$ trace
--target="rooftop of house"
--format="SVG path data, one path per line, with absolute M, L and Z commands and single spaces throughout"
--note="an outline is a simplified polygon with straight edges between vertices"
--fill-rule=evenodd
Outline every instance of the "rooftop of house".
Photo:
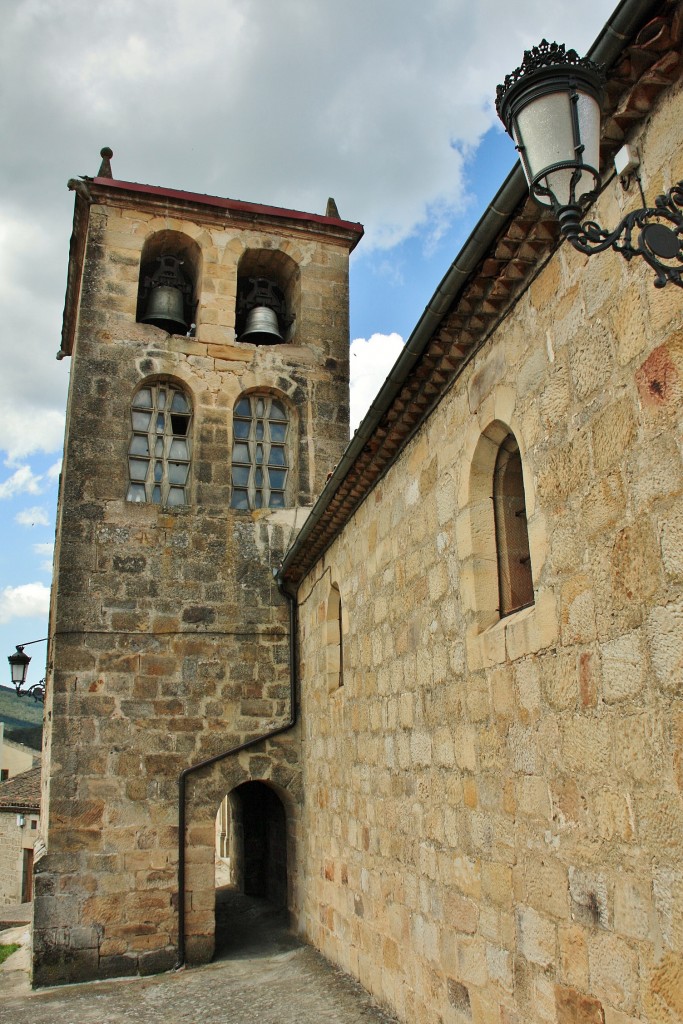
M 22 812 L 37 813 L 40 808 L 41 768 L 37 766 L 0 783 L 0 811 Z
M 477 351 L 483 345 L 560 244 L 558 221 L 530 198 L 523 171 L 519 162 L 503 183 L 439 285 L 389 375 L 351 441 L 284 560 L 279 575 L 286 588 L 295 589 L 399 455 Z M 682 68 L 683 6 L 676 0 L 622 0 L 586 56 L 606 66 L 607 74 L 602 123 L 601 166 L 606 168 L 630 132 L 646 119 L 662 91 L 679 78 Z

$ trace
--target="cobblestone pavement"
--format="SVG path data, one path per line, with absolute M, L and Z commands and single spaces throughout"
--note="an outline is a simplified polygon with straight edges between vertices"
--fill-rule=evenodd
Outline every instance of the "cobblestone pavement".
M 0 1024 L 122 1024 L 271 1024 L 394 1024 L 394 1020 L 375 1007 L 367 993 L 346 975 L 336 969 L 311 947 L 301 944 L 268 917 L 264 921 L 248 922 L 233 930 L 223 946 L 222 959 L 209 965 L 153 977 L 90 983 L 31 991 L 28 985 L 26 949 L 14 954 L 0 968 Z M 0 941 L 10 941 L 8 932 L 1 934 Z M 259 933 L 259 926 L 265 924 L 268 934 Z M 18 970 L 11 962 L 19 957 Z

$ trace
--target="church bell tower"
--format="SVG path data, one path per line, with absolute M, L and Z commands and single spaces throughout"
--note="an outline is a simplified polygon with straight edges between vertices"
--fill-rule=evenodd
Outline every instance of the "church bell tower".
M 296 917 L 299 847 L 296 816 L 301 794 L 297 730 L 292 713 L 291 613 L 272 575 L 349 440 L 348 255 L 362 236 L 362 226 L 341 220 L 332 201 L 324 216 L 115 180 L 107 149 L 97 177 L 69 182 L 75 203 L 60 357 L 71 357 L 71 376 L 59 507 L 50 627 L 43 769 L 44 852 L 36 863 L 33 981 L 42 985 L 165 970 L 182 958 L 201 963 L 214 953 L 216 816 L 227 796 L 240 822 L 274 820 L 268 844 L 282 843 L 262 882 Z M 236 884 L 257 875 L 247 862 L 234 866 Z

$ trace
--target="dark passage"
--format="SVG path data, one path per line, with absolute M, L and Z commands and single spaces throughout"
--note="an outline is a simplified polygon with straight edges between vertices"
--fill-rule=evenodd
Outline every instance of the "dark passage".
M 216 958 L 224 958 L 232 954 L 266 955 L 277 949 L 290 949 L 298 943 L 288 932 L 289 917 L 287 907 L 287 833 L 285 809 L 276 793 L 263 782 L 248 782 L 236 788 L 230 795 L 229 844 L 233 885 L 216 888 Z
M 289 915 L 286 908 L 274 906 L 268 899 L 245 895 L 228 886 L 216 890 L 216 944 L 214 960 L 225 960 L 235 958 L 265 957 L 298 948 L 303 944 L 289 929 Z

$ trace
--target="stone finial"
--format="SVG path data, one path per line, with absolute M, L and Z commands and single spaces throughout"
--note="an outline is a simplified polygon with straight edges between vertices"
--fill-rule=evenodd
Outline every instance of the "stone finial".
M 113 176 L 110 161 L 113 156 L 113 152 L 110 147 L 105 147 L 99 152 L 102 158 L 102 162 L 98 172 L 97 177 L 113 178 Z
M 328 217 L 332 217 L 340 219 L 339 212 L 335 200 L 331 197 L 329 197 L 327 202 L 326 213 L 325 215 Z

